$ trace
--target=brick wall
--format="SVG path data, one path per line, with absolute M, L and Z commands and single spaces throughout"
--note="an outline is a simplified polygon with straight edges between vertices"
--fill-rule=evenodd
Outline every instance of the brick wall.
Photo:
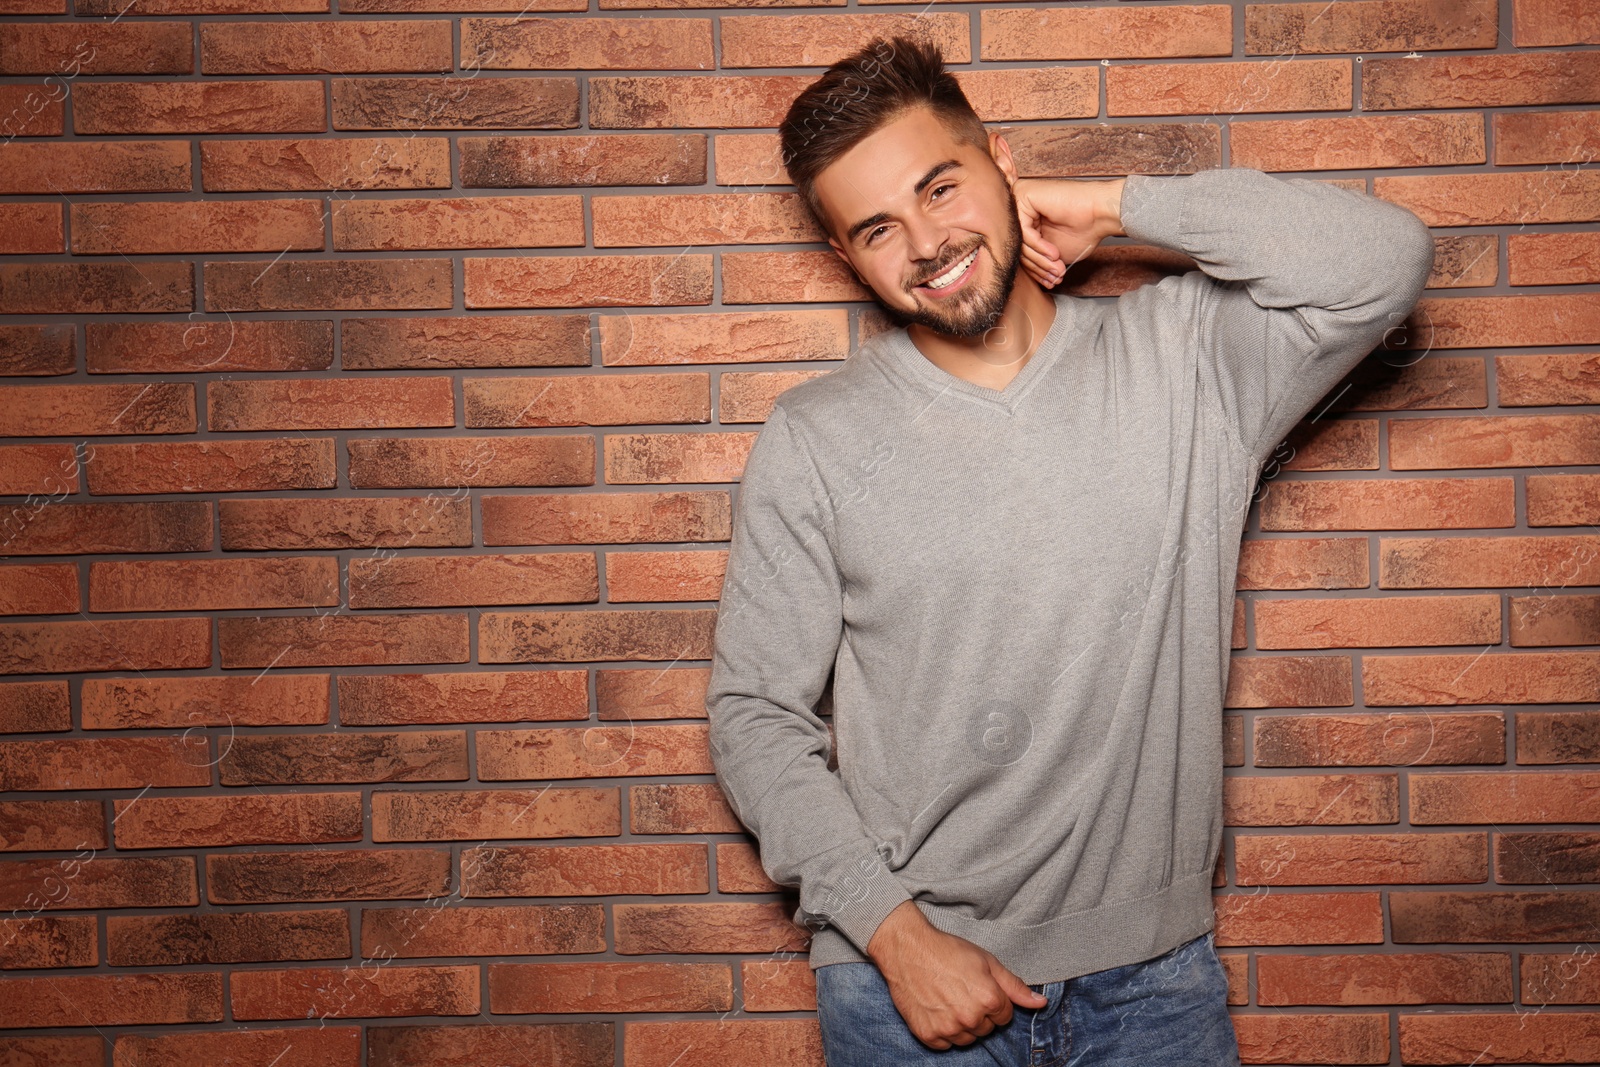
M 1406 205 L 1437 229 L 1437 269 L 1418 313 L 1266 471 L 1240 568 L 1228 725 L 1228 839 L 1217 875 L 1217 926 L 1247 1063 L 1574 1063 L 1600 1060 L 1600 391 L 1600 10 L 1592 0 L 1342 0 L 1332 3 L 821 4 L 765 10 L 712 0 L 344 0 L 75 0 L 0 0 L 0 375 L 0 614 L 0 849 L 0 1063 L 38 1067 L 800 1064 L 820 1063 L 804 942 L 709 775 L 702 702 L 732 505 L 743 460 L 778 391 L 828 369 L 884 323 L 785 184 L 773 130 L 791 98 L 827 64 L 879 31 L 931 34 L 986 120 L 1007 131 L 1023 174 L 1088 177 L 1240 166 L 1324 178 Z M 1066 292 L 1102 301 L 1190 263 L 1114 240 L 1068 277 Z

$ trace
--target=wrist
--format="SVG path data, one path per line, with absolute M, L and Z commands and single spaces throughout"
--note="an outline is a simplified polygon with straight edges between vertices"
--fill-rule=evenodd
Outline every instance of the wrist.
M 1101 231 L 1101 237 L 1112 236 L 1125 236 L 1121 221 L 1121 201 L 1126 179 L 1117 178 L 1108 181 L 1096 183 L 1095 215 L 1097 228 Z
M 871 937 L 866 948 L 867 954 L 881 969 L 887 961 L 894 957 L 907 938 L 930 926 L 926 918 L 911 900 L 906 900 L 896 907 L 885 917 Z

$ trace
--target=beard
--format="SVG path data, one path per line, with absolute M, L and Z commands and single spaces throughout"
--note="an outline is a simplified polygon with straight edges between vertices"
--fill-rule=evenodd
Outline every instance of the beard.
M 909 311 L 877 301 L 901 328 L 916 323 L 938 333 L 966 338 L 979 338 L 996 326 L 1009 300 L 1020 264 L 1022 237 L 1016 201 L 1007 183 L 1007 226 L 1004 245 L 998 252 L 990 246 L 990 258 L 995 268 L 986 284 L 973 280 L 952 296 L 933 303 L 921 303 L 915 311 Z M 949 260 L 952 264 L 971 252 L 971 247 Z M 988 247 L 988 241 L 984 239 L 978 243 Z

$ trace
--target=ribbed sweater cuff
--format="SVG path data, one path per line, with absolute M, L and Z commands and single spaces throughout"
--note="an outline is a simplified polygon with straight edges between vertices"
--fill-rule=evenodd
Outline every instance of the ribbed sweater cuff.
M 886 865 L 880 865 L 879 869 L 861 882 L 864 891 L 852 893 L 846 902 L 836 910 L 831 910 L 826 917 L 829 925 L 839 930 L 864 954 L 875 931 L 891 911 L 902 903 L 911 899 L 910 893 Z
M 1141 242 L 1177 249 L 1186 224 L 1188 203 L 1193 190 L 1189 175 L 1167 175 L 1159 176 L 1132 174 L 1125 177 L 1120 200 L 1120 217 L 1122 229 L 1127 236 Z

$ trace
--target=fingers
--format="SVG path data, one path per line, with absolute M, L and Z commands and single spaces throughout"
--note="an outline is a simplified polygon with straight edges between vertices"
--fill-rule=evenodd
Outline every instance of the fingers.
M 990 970 L 1000 988 L 1009 999 L 1007 1006 L 1009 1012 L 1011 1002 L 1031 1009 L 1041 1007 L 1049 1000 L 1044 995 L 1032 989 L 996 959 L 990 963 Z

